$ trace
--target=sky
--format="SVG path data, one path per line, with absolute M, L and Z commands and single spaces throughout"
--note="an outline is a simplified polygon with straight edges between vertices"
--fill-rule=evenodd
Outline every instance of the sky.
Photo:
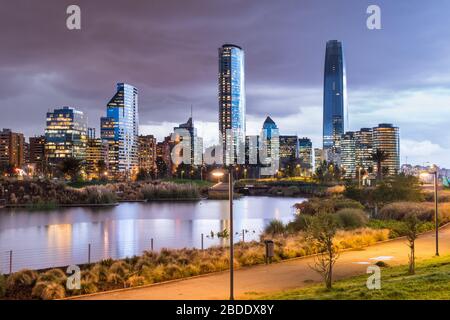
M 159 140 L 171 133 L 173 127 L 188 120 L 192 104 L 194 121 L 207 146 L 218 140 L 218 48 L 225 43 L 234 43 L 244 48 L 247 103 L 247 134 L 257 134 L 266 116 L 270 115 L 280 129 L 280 134 L 296 134 L 312 138 L 314 148 L 322 145 L 323 75 L 326 40 L 336 39 L 343 41 L 347 70 L 349 130 L 375 126 L 379 123 L 392 123 L 401 128 L 401 163 L 424 164 L 428 162 L 444 167 L 450 167 L 450 53 L 450 23 L 448 19 L 450 0 L 434 0 L 428 3 L 421 0 L 345 0 L 335 1 L 313 0 L 226 0 L 129 0 L 125 1 L 81 0 L 18 0 L 12 1 L 0 0 L 0 128 L 10 128 L 30 136 L 43 134 L 45 126 L 45 113 L 54 108 L 67 105 L 83 111 L 87 115 L 90 127 L 99 127 L 99 118 L 105 114 L 107 101 L 114 95 L 116 82 L 126 82 L 138 87 L 140 128 L 141 134 L 154 134 Z M 76 3 L 81 9 L 81 30 L 68 30 L 66 26 L 66 7 Z M 381 30 L 369 30 L 366 25 L 368 5 L 377 4 L 381 10 Z

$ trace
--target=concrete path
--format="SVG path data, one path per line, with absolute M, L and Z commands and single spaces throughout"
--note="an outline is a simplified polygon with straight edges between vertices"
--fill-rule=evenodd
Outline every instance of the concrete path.
M 306 286 L 321 280 L 318 274 L 311 270 L 309 266 L 315 260 L 311 257 L 283 262 L 270 265 L 261 265 L 238 270 L 235 273 L 235 298 L 240 299 L 250 299 L 262 294 Z M 107 300 L 116 299 L 124 300 L 129 299 L 159 299 L 163 300 L 178 299 L 203 299 L 207 300 L 218 299 L 227 299 L 229 295 L 229 272 L 224 272 L 205 276 L 146 287 L 98 294 L 82 298 L 85 299 L 103 299 Z M 392 265 L 407 264 L 409 249 L 404 238 L 392 241 L 386 242 L 355 251 L 347 251 L 342 253 L 336 265 L 334 279 L 340 279 L 366 273 L 367 265 L 382 260 Z M 416 243 L 416 257 L 420 259 L 431 258 L 435 253 L 435 236 L 433 231 L 420 236 Z M 441 255 L 450 255 L 450 225 L 440 230 L 439 238 Z

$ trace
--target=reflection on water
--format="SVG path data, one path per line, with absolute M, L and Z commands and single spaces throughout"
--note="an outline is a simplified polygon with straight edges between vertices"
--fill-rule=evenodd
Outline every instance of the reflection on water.
M 0 271 L 9 272 L 10 249 L 13 251 L 13 270 L 24 268 L 40 268 L 85 263 L 89 260 L 89 244 L 91 244 L 90 258 L 93 262 L 107 257 L 118 258 L 135 255 L 151 249 L 151 239 L 154 238 L 154 249 L 168 248 L 201 247 L 201 234 L 205 234 L 204 241 L 205 247 L 216 245 L 225 245 L 228 241 L 209 237 L 210 231 L 216 232 L 229 229 L 228 210 L 228 200 L 205 200 L 198 202 L 163 202 L 141 203 L 124 203 L 112 208 L 70 208 L 47 212 L 29 212 L 22 210 L 0 211 Z M 249 230 L 245 235 L 245 241 L 256 239 L 270 220 L 277 218 L 285 223 L 292 219 L 293 213 L 292 205 L 303 199 L 264 197 L 245 197 L 235 201 L 234 214 L 234 228 L 239 234 L 233 235 L 237 242 L 242 236 L 242 230 Z

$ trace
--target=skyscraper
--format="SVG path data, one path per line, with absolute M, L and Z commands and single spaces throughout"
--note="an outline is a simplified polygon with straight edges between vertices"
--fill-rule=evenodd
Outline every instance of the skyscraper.
M 279 130 L 275 122 L 268 116 L 265 120 L 263 124 L 262 130 L 260 136 L 259 148 L 260 154 L 260 160 L 262 165 L 266 167 L 268 165 L 275 170 L 267 170 L 263 167 L 261 170 L 261 175 L 274 175 L 279 168 L 280 160 L 280 139 Z
M 365 170 L 369 172 L 371 167 L 373 169 L 372 153 L 373 151 L 373 134 L 371 128 L 361 128 L 360 130 L 355 132 L 356 146 L 356 163 L 357 167 Z
M 174 144 L 177 144 L 185 138 L 189 138 L 190 155 L 185 157 L 185 164 L 190 165 L 202 165 L 203 156 L 203 139 L 197 136 L 197 130 L 194 126 L 192 117 L 190 117 L 186 123 L 181 124 L 177 127 L 174 127 L 174 131 L 175 139 Z
M 341 136 L 344 134 L 347 111 L 346 72 L 345 61 L 344 57 L 343 46 L 341 42 L 336 40 L 327 41 L 325 59 L 324 80 L 323 117 L 323 146 L 324 150 L 331 150 L 332 162 L 339 158 Z
M 313 156 L 312 143 L 310 139 L 305 137 L 298 139 L 298 150 L 299 156 L 301 163 L 302 169 L 305 169 L 306 172 L 311 173 L 312 173 L 313 163 Z
M 219 128 L 223 149 L 224 161 L 226 165 L 244 161 L 245 156 L 245 138 L 246 134 L 245 111 L 246 113 L 244 58 L 244 52 L 241 47 L 231 44 L 224 44 L 219 50 Z
M 137 173 L 138 163 L 138 90 L 131 85 L 124 83 L 118 83 L 116 92 L 107 105 L 107 116 L 101 118 L 101 137 L 108 145 L 108 170 L 114 175 L 121 175 L 128 176 Z
M 399 132 L 399 128 L 395 127 L 391 124 L 379 124 L 378 127 L 373 127 L 373 153 L 378 149 L 385 151 L 387 154 L 387 159 L 381 163 L 382 170 L 386 170 L 388 175 L 393 175 L 399 173 L 400 167 L 400 151 Z M 374 164 L 374 171 L 376 172 L 377 168 L 377 164 Z
M 342 136 L 341 145 L 341 164 L 344 170 L 344 178 L 354 178 L 356 173 L 356 140 L 354 132 L 347 132 Z
M 39 173 L 43 173 L 44 172 L 45 162 L 45 136 L 39 136 L 35 137 L 30 137 L 29 139 L 30 151 L 30 161 L 29 159 L 30 164 L 35 166 L 35 171 Z
M 45 153 L 48 163 L 53 165 L 66 158 L 76 158 L 85 161 L 87 141 L 87 120 L 85 117 L 83 112 L 70 107 L 65 106 L 62 108 L 56 109 L 52 112 L 47 112 L 47 116 L 45 134 Z
M 138 154 L 139 162 L 139 169 L 144 171 L 148 173 L 153 173 L 156 169 L 156 138 L 152 135 L 148 135 L 142 136 L 142 134 L 139 138 L 139 150 Z

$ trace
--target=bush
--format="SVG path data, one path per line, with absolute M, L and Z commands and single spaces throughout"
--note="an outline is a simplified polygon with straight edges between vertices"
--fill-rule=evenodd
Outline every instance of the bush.
M 6 286 L 8 290 L 12 290 L 16 288 L 17 287 L 33 287 L 36 281 L 38 276 L 36 272 L 31 270 L 25 269 L 14 273 L 13 274 L 8 276 Z
M 431 205 L 426 203 L 410 202 L 395 202 L 384 206 L 379 212 L 377 218 L 386 220 L 390 220 L 390 219 L 399 221 L 404 220 L 407 216 L 412 215 L 416 215 L 419 220 L 424 221 L 432 221 L 434 216 L 434 209 Z
M 60 299 L 65 298 L 66 294 L 64 287 L 62 285 L 55 283 L 48 283 L 44 286 L 43 286 L 40 298 L 44 300 L 49 300 Z
M 308 215 L 301 214 L 297 214 L 292 222 L 288 223 L 286 227 L 287 230 L 292 233 L 307 230 L 307 228 L 311 221 L 312 216 Z
M 58 269 L 52 269 L 38 276 L 37 282 L 53 282 L 61 284 L 65 283 L 67 279 L 66 275 L 62 270 Z
M 0 274 L 0 298 L 4 297 L 6 292 L 6 283 L 4 275 Z
M 200 199 L 200 193 L 199 189 L 196 185 L 190 184 L 177 184 L 169 182 L 162 182 L 158 184 L 148 184 L 142 187 L 141 191 L 143 198 L 147 200 L 164 199 Z
M 346 208 L 347 209 L 342 209 L 336 212 L 335 215 L 337 219 L 339 227 L 349 230 L 363 227 L 368 223 L 368 217 L 364 211 L 360 209 Z
M 133 275 L 125 282 L 125 287 L 132 287 L 141 286 L 145 284 L 145 279 L 143 276 Z
M 350 199 L 342 197 L 336 197 L 334 198 L 322 199 L 316 198 L 312 198 L 307 201 L 300 203 L 294 205 L 298 213 L 303 214 L 311 215 L 315 215 L 321 212 L 328 212 L 332 213 L 346 208 L 350 208 L 363 210 L 364 206 L 360 202 Z
M 265 233 L 267 234 L 271 234 L 272 236 L 277 235 L 284 234 L 286 230 L 286 228 L 282 221 L 281 221 L 274 219 L 275 220 L 271 220 L 269 224 L 265 228 Z

